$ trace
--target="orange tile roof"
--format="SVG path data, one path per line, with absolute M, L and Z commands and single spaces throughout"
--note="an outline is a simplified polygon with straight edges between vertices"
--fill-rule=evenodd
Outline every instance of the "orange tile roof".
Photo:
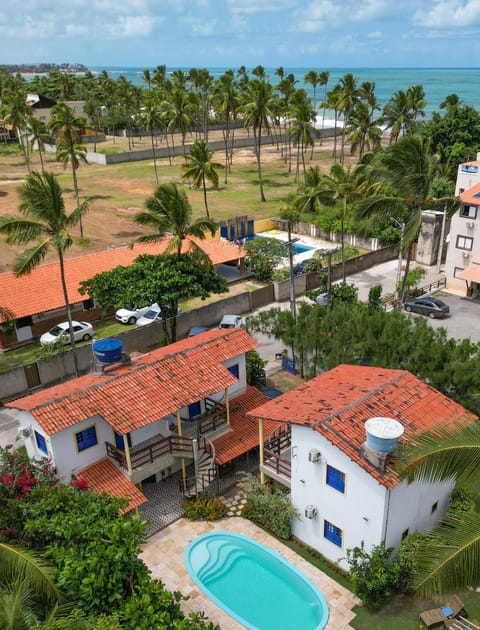
M 394 487 L 399 480 L 388 465 L 385 472 L 380 472 L 361 455 L 361 448 L 365 440 L 365 421 L 373 417 L 389 417 L 400 421 L 405 430 L 402 439 L 408 439 L 416 433 L 448 425 L 454 421 L 472 423 L 477 417 L 455 402 L 406 371 L 363 366 L 341 365 L 266 403 L 249 414 L 254 417 L 307 426 L 318 432 L 374 477 L 379 483 L 389 488 Z
M 250 411 L 270 400 L 267 396 L 254 387 L 249 386 L 244 394 L 238 396 L 230 402 L 230 417 L 231 431 L 213 440 L 217 463 L 224 464 L 236 458 L 255 447 L 259 445 L 259 439 L 258 424 L 255 419 L 245 414 Z M 284 423 L 265 421 L 264 430 L 265 437 L 267 437 L 276 429 Z
M 9 407 L 29 411 L 47 434 L 52 435 L 95 415 L 100 415 L 120 435 L 147 425 L 183 407 L 215 393 L 235 383 L 237 379 L 222 365 L 223 361 L 230 359 L 256 347 L 256 342 L 242 329 L 215 329 L 153 351 L 134 360 L 131 365 L 108 369 L 102 374 L 89 374 L 7 403 Z
M 480 182 L 472 187 L 466 190 L 459 195 L 461 202 L 465 204 L 474 205 L 480 205 Z
M 64 307 L 64 301 L 60 278 L 58 261 L 41 265 L 28 274 L 18 277 L 12 272 L 0 273 L 0 291 L 2 307 L 11 309 L 17 318 Z M 167 238 L 152 244 L 136 244 L 133 249 L 126 245 L 78 257 L 65 259 L 65 272 L 70 303 L 78 303 L 88 298 L 77 292 L 81 281 L 86 280 L 101 272 L 111 270 L 119 265 L 127 266 L 142 254 L 158 255 L 164 252 L 170 239 Z M 214 265 L 216 265 L 245 257 L 245 251 L 232 244 L 208 239 L 202 240 L 192 238 L 206 253 Z M 184 251 L 189 250 L 190 244 L 185 242 Z
M 127 497 L 129 500 L 128 506 L 120 510 L 122 514 L 137 508 L 148 500 L 140 489 L 122 474 L 110 460 L 104 458 L 75 473 L 76 478 L 85 480 L 90 488 L 101 494 L 105 492 L 115 497 L 120 498 Z

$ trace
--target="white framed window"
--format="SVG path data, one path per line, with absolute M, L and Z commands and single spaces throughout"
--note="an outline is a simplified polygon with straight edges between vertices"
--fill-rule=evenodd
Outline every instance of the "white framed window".
M 456 248 L 471 251 L 473 247 L 473 238 L 471 237 L 466 236 L 462 235 L 458 235 L 457 237 Z

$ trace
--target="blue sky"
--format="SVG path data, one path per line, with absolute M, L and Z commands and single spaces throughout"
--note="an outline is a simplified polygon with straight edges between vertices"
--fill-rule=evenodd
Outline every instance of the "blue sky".
M 480 0 L 101 0 L 2 0 L 0 4 L 0 63 L 77 62 L 90 66 L 127 66 L 154 67 L 159 64 L 186 67 L 232 67 L 262 65 L 269 67 L 305 67 L 318 69 L 336 67 L 480 67 Z

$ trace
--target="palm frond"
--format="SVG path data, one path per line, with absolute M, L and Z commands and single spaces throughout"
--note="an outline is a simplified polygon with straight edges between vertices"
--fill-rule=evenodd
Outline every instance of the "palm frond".
M 440 527 L 436 529 L 416 555 L 417 572 L 415 580 L 416 592 L 423 597 L 427 597 L 466 589 L 480 583 L 480 520 L 477 512 L 462 514 L 461 518 L 451 516 L 444 519 Z
M 15 245 L 24 244 L 39 237 L 45 230 L 44 226 L 40 221 L 36 221 L 17 216 L 7 215 L 0 218 L 0 232 L 7 236 L 6 240 L 8 244 Z
M 14 262 L 13 269 L 16 275 L 18 276 L 30 273 L 31 271 L 43 261 L 48 251 L 50 239 L 46 239 L 37 244 L 33 247 L 26 250 L 17 256 Z
M 448 427 L 442 428 L 430 433 L 426 432 L 415 436 L 415 442 L 406 446 L 401 455 L 402 463 L 399 470 L 402 477 L 415 478 L 422 481 L 433 482 L 441 481 L 453 478 L 469 483 L 480 480 L 480 423 L 474 422 L 466 426 L 461 422 L 456 422 Z

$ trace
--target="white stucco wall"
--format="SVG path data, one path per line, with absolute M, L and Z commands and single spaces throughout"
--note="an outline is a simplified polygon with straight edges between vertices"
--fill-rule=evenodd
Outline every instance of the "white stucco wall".
M 367 550 L 385 540 L 386 545 L 398 549 L 402 534 L 407 528 L 410 533 L 431 528 L 446 511 L 453 484 L 422 484 L 401 482 L 391 492 L 313 429 L 293 425 L 292 430 L 292 461 L 291 494 L 293 504 L 300 514 L 300 520 L 294 519 L 292 529 L 296 537 L 347 571 L 346 550 L 360 545 L 363 540 Z M 340 492 L 326 484 L 326 470 L 328 464 L 345 473 L 345 493 Z M 324 520 L 328 521 L 343 531 L 341 548 L 324 538 Z M 315 464 L 308 461 L 308 453 L 313 447 L 321 451 L 321 462 Z M 312 520 L 305 518 L 305 507 L 311 504 L 317 508 L 317 515 Z M 438 507 L 434 514 L 430 513 L 432 506 L 438 500 Z
M 294 447 L 294 456 L 292 460 L 291 492 L 293 505 L 300 512 L 301 520 L 293 519 L 293 534 L 321 554 L 344 569 L 348 569 L 346 558 L 346 549 L 359 545 L 363 539 L 367 548 L 381 541 L 385 518 L 386 489 L 378 483 L 367 473 L 348 458 L 337 448 L 311 428 L 292 426 L 292 443 Z M 326 484 L 326 464 L 333 466 L 346 474 L 346 490 L 344 495 Z M 343 544 L 341 548 L 324 538 L 324 519 L 343 530 Z M 308 451 L 316 447 L 321 453 L 321 462 L 316 464 L 308 462 Z M 318 511 L 316 517 L 311 520 L 305 518 L 304 512 L 306 505 L 315 505 Z
M 408 529 L 409 534 L 419 531 L 424 531 L 429 529 L 437 523 L 440 517 L 444 515 L 447 509 L 451 492 L 454 486 L 454 482 L 429 484 L 414 482 L 410 484 L 404 481 L 391 490 L 390 499 L 385 535 L 386 546 L 398 549 L 401 542 L 402 533 Z M 438 501 L 438 508 L 432 513 L 432 505 Z

